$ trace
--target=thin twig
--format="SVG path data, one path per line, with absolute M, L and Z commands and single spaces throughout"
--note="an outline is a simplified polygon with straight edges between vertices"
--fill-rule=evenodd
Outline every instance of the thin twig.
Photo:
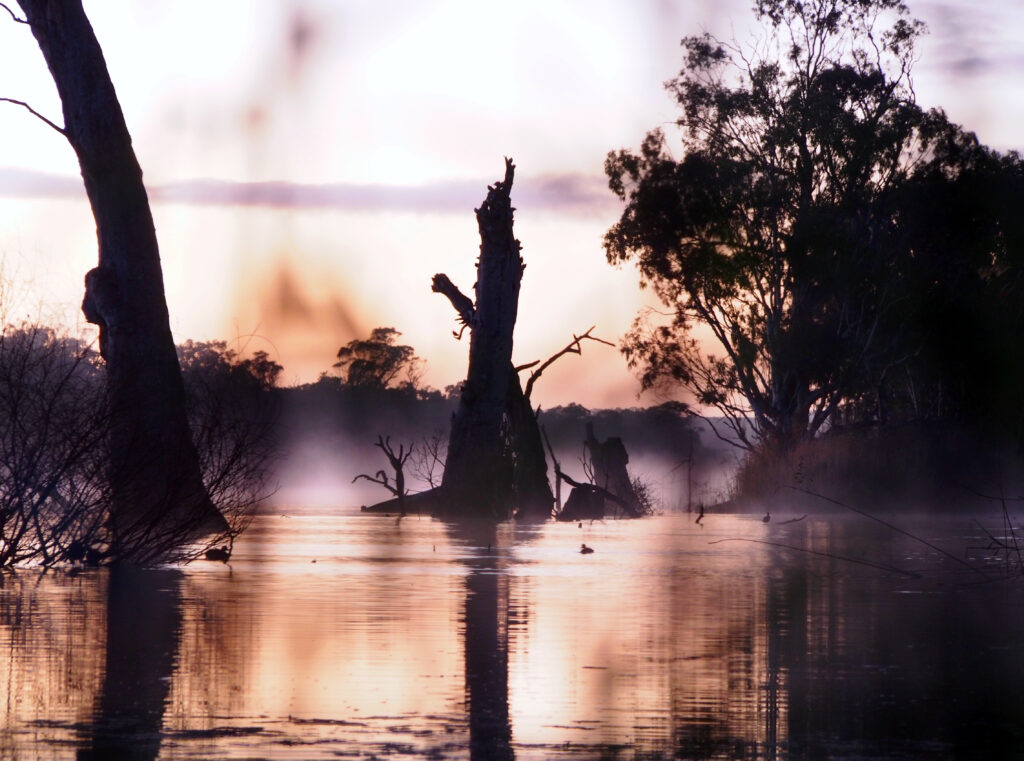
M 0 102 L 5 102 L 21 106 L 63 136 L 68 137 L 65 129 L 61 127 L 34 109 L 27 102 L 5 97 L 0 97 Z
M 16 15 L 14 11 L 5 3 L 0 3 L 0 8 L 6 11 L 10 14 L 11 18 L 14 22 L 22 24 L 29 25 L 28 21 Z
M 535 382 L 549 366 L 562 356 L 570 353 L 582 355 L 581 341 L 588 339 L 614 347 L 613 343 L 590 335 L 596 326 L 591 326 L 586 332 L 580 335 L 573 335 L 573 340 L 567 346 L 544 361 L 530 376 L 524 390 L 524 395 L 529 401 Z M 516 369 L 526 369 L 536 363 L 531 363 Z
M 874 521 L 890 529 L 922 544 L 964 566 L 988 580 L 989 576 L 982 570 L 930 542 L 869 513 L 840 501 L 802 487 L 787 485 L 787 488 L 807 494 L 848 510 Z
M 756 543 L 805 553 L 866 566 L 881 570 L 915 578 L 921 578 L 920 574 L 860 559 L 846 557 L 832 553 L 828 553 L 771 541 L 747 538 L 726 538 L 720 540 L 712 541 L 708 544 L 714 544 L 731 541 L 739 541 Z
M 543 440 L 546 445 L 553 464 L 553 468 L 555 472 L 555 485 L 556 509 L 560 512 L 562 507 L 561 500 L 561 468 L 544 426 L 540 426 L 540 428 Z
M 1009 515 L 1005 498 L 1001 498 L 1001 502 L 1004 520 L 1006 526 L 1012 540 L 1014 551 L 1017 557 L 1018 567 L 1021 567 L 1022 561 L 1022 554 L 1020 546 L 1018 542 L 1016 533 Z M 1007 554 L 1009 557 L 1009 547 Z

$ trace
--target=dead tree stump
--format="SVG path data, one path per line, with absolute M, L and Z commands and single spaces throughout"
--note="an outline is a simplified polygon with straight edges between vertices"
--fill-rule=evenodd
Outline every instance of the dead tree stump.
M 504 179 L 489 188 L 487 196 L 476 213 L 481 239 L 474 303 L 460 293 L 446 276 L 439 275 L 434 278 L 434 290 L 445 293 L 470 331 L 469 365 L 458 408 L 453 419 L 442 487 L 449 512 L 465 515 L 484 515 L 502 518 L 510 516 L 516 504 L 542 503 L 550 515 L 552 499 L 546 476 L 546 463 L 536 418 L 521 389 L 512 364 L 513 337 L 522 275 L 525 267 L 513 229 L 513 210 L 510 197 L 515 165 L 507 158 Z

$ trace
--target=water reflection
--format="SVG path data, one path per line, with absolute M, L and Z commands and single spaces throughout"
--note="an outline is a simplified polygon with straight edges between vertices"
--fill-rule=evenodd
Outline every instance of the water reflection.
M 261 517 L 237 548 L 232 562 L 158 571 L 19 572 L 0 579 L 0 757 L 24 759 L 391 758 L 479 759 L 658 758 L 732 759 L 897 758 L 1024 758 L 1024 660 L 1016 657 L 1024 631 L 1019 581 L 979 585 L 947 558 L 863 523 L 820 519 L 784 526 L 739 517 L 709 516 L 703 529 L 680 515 L 625 523 L 493 527 L 348 516 Z M 972 543 L 968 521 L 915 528 L 952 551 Z M 781 544 L 920 572 L 918 579 L 783 548 Z M 773 546 L 742 541 L 710 544 L 719 539 L 769 539 Z M 597 550 L 581 556 L 581 541 Z
M 468 568 L 465 581 L 464 630 L 466 700 L 469 717 L 470 755 L 474 761 L 492 759 L 499 761 L 513 758 L 508 693 L 508 633 L 506 622 L 509 576 L 499 573 L 500 556 L 508 550 L 499 546 L 497 528 L 492 525 L 473 523 L 449 524 L 449 531 L 454 540 L 470 549 L 470 555 L 463 561 Z
M 146 761 L 157 758 L 161 742 L 163 722 L 182 622 L 180 590 L 182 572 L 175 570 L 146 570 L 120 565 L 110 570 L 107 591 L 107 621 L 104 675 L 93 720 L 88 724 L 82 746 L 76 757 L 81 761 Z

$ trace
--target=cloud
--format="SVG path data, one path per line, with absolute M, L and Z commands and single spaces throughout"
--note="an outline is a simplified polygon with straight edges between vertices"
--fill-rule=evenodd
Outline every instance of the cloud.
M 478 206 L 486 194 L 487 180 L 442 181 L 416 186 L 341 183 L 327 184 L 304 184 L 279 181 L 245 182 L 205 179 L 198 179 L 149 186 L 148 191 L 153 202 L 233 206 L 263 206 L 277 208 L 329 208 L 368 212 L 403 211 L 426 213 L 464 213 Z M 512 194 L 517 207 L 582 214 L 601 212 L 615 207 L 616 202 L 603 177 L 578 174 L 560 174 L 517 180 Z M 15 168 L 0 168 L 0 196 L 27 197 L 82 197 L 85 193 L 80 179 Z
M 84 197 L 85 191 L 81 178 L 13 168 L 0 168 L 0 196 L 15 197 L 49 197 L 53 198 Z
M 923 40 L 922 47 L 928 50 L 921 60 L 924 67 L 959 78 L 969 78 L 992 75 L 1013 79 L 1017 77 L 1024 59 L 1013 34 L 1007 34 L 1008 29 L 1020 29 L 1024 22 L 1024 10 L 1020 7 L 1008 6 L 1001 0 L 976 0 L 972 3 L 954 2 L 950 0 L 932 0 L 921 5 L 922 16 L 927 22 L 930 34 Z

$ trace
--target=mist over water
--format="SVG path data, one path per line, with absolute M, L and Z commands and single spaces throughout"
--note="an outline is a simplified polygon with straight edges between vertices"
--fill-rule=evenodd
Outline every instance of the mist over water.
M 394 446 L 414 447 L 414 454 L 405 468 L 406 483 L 411 492 L 423 491 L 440 482 L 447 444 L 449 420 L 455 401 L 413 406 L 413 414 L 383 405 L 360 417 L 350 409 L 309 406 L 309 399 L 286 403 L 282 424 L 282 455 L 275 468 L 273 481 L 278 488 L 268 501 L 270 506 L 321 507 L 370 505 L 391 498 L 387 490 L 363 480 L 352 482 L 358 474 L 374 475 L 382 468 L 393 478 L 387 459 L 375 445 L 377 435 L 390 436 Z M 645 427 L 648 413 L 638 410 L 607 410 L 590 413 L 583 409 L 557 408 L 540 414 L 540 423 L 547 431 L 561 470 L 576 480 L 586 482 L 585 421 L 593 421 L 597 438 L 621 437 L 629 455 L 628 473 L 649 488 L 656 510 L 668 512 L 723 502 L 728 498 L 741 452 L 718 441 L 702 422 L 668 416 L 661 427 Z M 554 468 L 548 452 L 548 475 L 554 480 Z M 686 435 L 695 430 L 692 453 Z M 569 487 L 563 483 L 563 500 L 568 497 Z

